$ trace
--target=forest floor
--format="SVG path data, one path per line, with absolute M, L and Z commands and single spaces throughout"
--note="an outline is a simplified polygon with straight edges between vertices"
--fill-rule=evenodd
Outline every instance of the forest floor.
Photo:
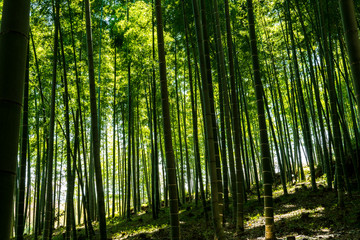
M 310 182 L 298 183 L 288 187 L 288 196 L 283 195 L 283 191 L 280 187 L 274 190 L 273 194 L 274 200 L 274 214 L 276 234 L 277 239 L 292 239 L 287 237 L 293 236 L 296 240 L 329 239 L 360 239 L 360 192 L 354 191 L 351 197 L 347 194 L 345 196 L 345 208 L 341 211 L 337 206 L 337 195 L 334 190 L 330 191 L 324 188 L 325 184 L 325 180 L 321 178 L 317 183 L 319 189 L 315 192 L 310 189 Z M 125 219 L 117 217 L 107 219 L 107 227 L 109 239 L 147 240 L 145 239 L 164 240 L 170 239 L 170 232 L 168 208 L 161 208 L 158 220 L 153 220 L 151 212 L 145 210 L 135 215 L 132 215 L 131 221 L 126 221 Z M 181 235 L 183 240 L 211 240 L 215 238 L 211 219 L 206 223 L 203 213 L 203 209 L 200 200 L 197 207 L 193 203 L 182 205 L 179 212 Z M 234 225 L 230 223 L 232 217 L 227 217 L 224 230 L 227 239 L 264 239 L 264 228 L 263 205 L 262 201 L 258 201 L 256 195 L 249 195 L 248 200 L 244 206 L 245 230 L 242 234 L 236 235 Z M 57 239 L 62 239 L 63 231 L 59 230 Z M 87 239 L 81 236 L 83 230 L 79 230 L 78 235 L 80 239 Z M 208 206 L 208 213 L 211 217 L 211 210 Z M 94 229 L 98 229 L 97 224 Z M 206 203 L 210 206 L 210 202 Z

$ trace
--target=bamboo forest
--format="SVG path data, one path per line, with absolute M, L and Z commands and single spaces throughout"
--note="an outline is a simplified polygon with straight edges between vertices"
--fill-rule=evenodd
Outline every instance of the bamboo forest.
M 199 240 L 262 239 L 269 240 L 360 239 L 360 0 L 0 0 L 0 240 L 63 239 Z

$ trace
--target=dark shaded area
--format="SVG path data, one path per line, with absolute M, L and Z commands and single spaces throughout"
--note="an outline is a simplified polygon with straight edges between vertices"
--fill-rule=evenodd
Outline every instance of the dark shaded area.
M 360 199 L 359 192 L 354 193 L 351 199 L 347 194 L 345 197 L 345 210 L 340 210 L 337 206 L 337 197 L 335 191 L 329 191 L 319 184 L 319 191 L 313 192 L 304 185 L 300 185 L 295 188 L 295 192 L 286 196 L 282 196 L 274 198 L 275 208 L 275 224 L 278 237 L 294 236 L 298 239 L 309 237 L 318 239 L 335 237 L 334 239 L 360 239 Z M 251 229 L 247 229 L 241 239 L 254 239 L 263 237 L 263 226 L 257 226 Z M 248 212 L 254 211 L 258 214 L 262 214 L 261 209 L 262 205 L 252 201 L 247 208 Z M 249 214 L 253 216 L 256 214 Z
M 337 206 L 337 196 L 335 190 L 329 191 L 323 185 L 318 184 L 319 190 L 315 192 L 310 189 L 308 183 L 300 183 L 291 188 L 288 195 L 274 196 L 275 223 L 276 235 L 278 239 L 285 239 L 290 236 L 295 236 L 295 239 L 360 239 L 360 195 L 359 191 L 353 192 L 352 197 L 345 195 L 345 208 L 341 211 Z M 169 240 L 170 236 L 169 215 L 168 208 L 162 208 L 160 212 L 158 220 L 153 220 L 151 212 L 148 206 L 142 206 L 142 213 L 137 215 L 133 214 L 130 222 L 121 217 L 108 218 L 107 223 L 108 239 L 154 240 Z M 236 235 L 234 226 L 231 222 L 231 216 L 226 216 L 226 222 L 224 228 L 226 239 L 263 239 L 264 235 L 263 204 L 263 199 L 259 202 L 254 195 L 250 195 L 248 201 L 244 204 L 245 216 L 245 232 L 239 235 Z M 206 224 L 201 205 L 196 206 L 192 203 L 190 204 L 183 204 L 180 209 L 180 228 L 182 239 L 187 240 L 210 240 L 214 239 L 214 231 L 211 219 Z M 56 230 L 57 235 L 54 239 L 64 239 L 64 227 Z M 84 228 L 78 228 L 78 239 L 87 239 L 84 235 Z M 96 232 L 98 233 L 98 227 L 95 223 Z
M 354 192 L 351 198 L 347 195 L 345 197 L 345 210 L 340 210 L 337 206 L 337 197 L 335 191 L 329 191 L 321 185 L 319 185 L 319 190 L 315 192 L 311 191 L 305 184 L 298 184 L 290 195 L 274 197 L 275 213 L 275 222 L 277 237 L 281 239 L 287 236 L 294 236 L 298 239 L 360 239 L 360 197 L 359 192 Z M 115 219 L 109 225 L 109 232 L 117 236 L 113 233 L 123 232 L 121 239 L 169 239 L 170 227 L 161 225 L 168 224 L 168 211 L 167 209 L 160 212 L 160 217 L 157 221 L 153 221 L 150 214 L 145 214 L 138 216 L 134 216 L 133 221 L 129 222 L 125 222 L 125 220 Z M 183 239 L 199 240 L 212 239 L 214 235 L 212 222 L 206 223 L 202 214 L 202 210 L 200 204 L 197 208 L 194 204 L 189 205 L 183 205 L 180 213 L 181 235 Z M 256 200 L 249 200 L 245 205 L 245 212 L 246 228 L 244 233 L 240 235 L 235 235 L 235 229 L 231 223 L 227 222 L 224 229 L 227 239 L 254 239 L 263 238 L 264 234 L 264 227 L 262 218 L 263 214 L 263 203 Z M 138 233 L 127 237 L 128 231 L 135 230 L 146 229 L 148 225 L 153 225 L 159 228 L 153 231 Z M 227 221 L 231 220 L 229 215 Z

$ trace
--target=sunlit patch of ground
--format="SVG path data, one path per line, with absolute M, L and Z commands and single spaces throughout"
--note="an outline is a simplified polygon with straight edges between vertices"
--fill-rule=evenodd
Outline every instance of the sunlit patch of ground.
M 290 236 L 294 236 L 296 240 L 334 239 L 345 240 L 360 240 L 360 192 L 353 192 L 352 197 L 345 195 L 345 210 L 340 210 L 337 206 L 337 199 L 335 190 L 329 191 L 324 188 L 325 184 L 325 180 L 321 179 L 317 182 L 319 190 L 315 192 L 311 190 L 310 183 L 299 183 L 288 187 L 288 195 L 284 197 L 281 185 L 274 190 L 274 216 L 276 233 L 277 239 L 286 239 Z M 126 240 L 170 240 L 170 230 L 169 213 L 167 208 L 160 210 L 159 218 L 153 221 L 151 212 L 144 211 L 132 216 L 130 222 L 121 217 L 107 218 L 107 230 L 109 239 Z M 263 199 L 259 202 L 256 196 L 252 195 L 244 205 L 244 223 L 245 231 L 242 233 L 236 233 L 236 229 L 231 220 L 231 212 L 226 217 L 226 221 L 224 227 L 225 239 L 230 240 L 247 239 L 251 240 L 256 239 L 264 239 Z M 197 206 L 193 203 L 183 205 L 180 209 L 179 214 L 181 235 L 183 240 L 214 240 L 214 230 L 212 220 L 205 221 L 201 201 Z M 56 235 L 53 239 L 63 239 L 65 229 L 61 228 L 55 231 Z M 77 226 L 79 239 L 86 239 L 83 226 Z M 97 235 L 94 239 L 99 239 L 98 224 L 94 222 L 94 227 Z M 211 216 L 210 202 L 207 202 L 208 206 L 208 215 Z
M 294 236 L 297 240 L 314 239 L 360 239 L 360 199 L 359 192 L 353 192 L 352 197 L 345 195 L 345 208 L 341 211 L 337 206 L 337 198 L 335 190 L 329 191 L 323 187 L 325 183 L 323 179 L 318 182 L 319 190 L 315 192 L 310 189 L 311 187 L 309 183 L 296 184 L 295 186 L 288 186 L 288 196 L 284 196 L 280 187 L 274 191 L 274 207 L 275 215 L 274 219 L 275 223 L 276 235 L 278 239 L 286 239 L 290 236 Z M 258 207 L 262 207 L 262 203 L 258 204 L 253 203 L 248 203 L 248 209 L 253 210 L 248 215 L 245 232 L 239 239 L 264 239 L 264 218 L 261 208 L 259 212 Z

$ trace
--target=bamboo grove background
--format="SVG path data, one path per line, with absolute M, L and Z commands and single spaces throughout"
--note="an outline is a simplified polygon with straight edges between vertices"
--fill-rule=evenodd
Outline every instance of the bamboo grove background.
M 290 0 L 184 1 L 162 0 L 162 14 L 164 50 L 169 106 L 170 127 L 176 173 L 168 174 L 166 160 L 164 117 L 161 106 L 162 98 L 158 60 L 158 15 L 155 16 L 155 2 L 143 1 L 91 0 L 91 28 L 86 29 L 87 1 L 31 1 L 27 74 L 23 106 L 21 142 L 19 147 L 14 215 L 14 232 L 20 239 L 21 233 L 50 236 L 53 227 L 65 226 L 69 237 L 76 237 L 75 225 L 84 224 L 88 235 L 93 234 L 93 221 L 101 218 L 120 216 L 131 218 L 131 214 L 150 208 L 155 219 L 161 207 L 168 206 L 169 187 L 166 183 L 171 177 L 177 184 L 176 195 L 170 195 L 170 199 L 178 201 L 180 205 L 193 200 L 204 208 L 204 217 L 208 218 L 205 198 L 210 198 L 217 237 L 222 238 L 221 217 L 236 222 L 237 231 L 243 231 L 242 205 L 250 192 L 271 197 L 271 185 L 277 183 L 287 192 L 287 184 L 310 179 L 313 189 L 317 188 L 315 178 L 319 171 L 326 174 L 327 187 L 338 189 L 339 205 L 343 204 L 342 195 L 359 186 L 359 92 L 358 87 L 360 79 L 355 76 L 350 66 L 360 64 L 348 59 L 349 42 L 347 46 L 338 1 Z M 104 213 L 99 215 L 99 187 L 95 179 L 100 176 L 103 184 Z M 93 103 L 97 106 L 98 147 L 94 145 Z M 92 63 L 93 92 L 89 91 L 90 64 L 89 46 L 93 44 Z M 359 27 L 360 1 L 354 1 L 353 11 Z M 95 159 L 95 148 L 99 148 L 100 166 Z M 88 38 L 92 29 L 92 43 Z

